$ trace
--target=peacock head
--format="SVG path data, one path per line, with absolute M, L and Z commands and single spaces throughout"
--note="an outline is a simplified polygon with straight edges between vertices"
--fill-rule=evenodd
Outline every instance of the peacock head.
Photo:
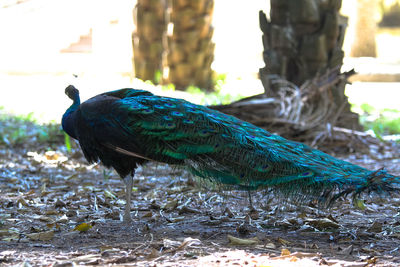
M 73 85 L 69 85 L 65 90 L 65 94 L 72 100 L 74 101 L 74 102 L 78 100 L 79 103 L 79 90 L 74 87 Z
M 76 139 L 77 139 L 74 126 L 74 115 L 75 111 L 79 108 L 80 102 L 79 92 L 73 85 L 69 85 L 65 90 L 65 94 L 72 100 L 73 100 L 73 104 L 67 109 L 62 118 L 62 127 L 66 133 L 72 137 Z

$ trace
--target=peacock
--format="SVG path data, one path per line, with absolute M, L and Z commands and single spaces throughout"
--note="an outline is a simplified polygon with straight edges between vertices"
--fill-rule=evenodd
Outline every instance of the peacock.
M 229 115 L 180 99 L 157 96 L 148 91 L 126 88 L 103 93 L 93 97 L 81 104 L 79 92 L 74 86 L 70 85 L 64 91 L 73 102 L 62 117 L 62 129 L 74 139 L 78 140 L 84 155 L 89 163 L 101 161 L 105 166 L 114 168 L 126 184 L 126 203 L 123 221 L 130 222 L 131 195 L 135 171 L 138 166 L 149 161 L 153 161 L 182 166 L 194 175 L 220 185 L 236 189 L 251 191 L 262 188 L 271 188 L 286 197 L 292 197 L 299 201 L 315 200 L 319 203 L 333 203 L 337 198 L 351 194 L 355 197 L 364 192 L 388 192 L 398 189 L 399 178 L 388 173 L 383 169 L 371 171 L 360 166 L 341 160 L 301 143 L 291 141 Z

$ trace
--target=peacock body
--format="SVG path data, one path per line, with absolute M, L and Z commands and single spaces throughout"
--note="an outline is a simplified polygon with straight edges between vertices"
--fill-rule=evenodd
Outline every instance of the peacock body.
M 179 99 L 157 96 L 147 91 L 132 89 L 122 89 L 100 94 L 80 104 L 79 90 L 70 85 L 66 89 L 66 94 L 73 100 L 73 104 L 65 113 L 62 120 L 63 129 L 72 137 L 78 140 L 86 159 L 90 162 L 100 161 L 107 167 L 113 167 L 125 181 L 128 188 L 132 187 L 132 178 L 137 167 L 148 160 L 184 166 L 193 174 L 216 183 L 244 190 L 250 190 L 273 187 L 285 195 L 292 196 L 299 200 L 317 200 L 322 203 L 330 203 L 342 195 L 353 193 L 358 194 L 364 191 L 389 191 L 393 189 L 392 184 L 399 182 L 399 178 L 389 174 L 384 170 L 372 171 L 336 158 L 301 143 L 288 140 L 236 118 L 208 108 Z M 124 219 L 129 220 L 129 211 L 126 210 Z M 127 205 L 131 201 L 128 195 Z

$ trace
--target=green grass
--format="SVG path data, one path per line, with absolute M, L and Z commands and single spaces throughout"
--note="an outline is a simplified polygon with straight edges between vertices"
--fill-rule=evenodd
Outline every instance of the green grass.
M 379 110 L 368 104 L 364 103 L 359 106 L 353 106 L 353 111 L 360 113 L 360 123 L 364 126 L 365 130 L 372 130 L 377 137 L 380 138 L 386 135 L 395 135 L 400 134 L 400 110 L 390 109 L 385 109 Z
M 39 124 L 34 118 L 34 114 L 30 113 L 26 115 L 17 115 L 8 113 L 0 106 L 0 145 L 11 146 L 16 146 L 26 144 L 32 145 L 39 144 L 46 144 L 50 145 L 62 142 L 63 135 L 59 124 L 53 122 L 46 124 Z

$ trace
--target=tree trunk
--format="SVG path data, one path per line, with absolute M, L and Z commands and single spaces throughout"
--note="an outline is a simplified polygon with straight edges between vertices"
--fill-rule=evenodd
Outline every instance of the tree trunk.
M 351 48 L 351 57 L 376 57 L 376 43 L 375 39 L 377 24 L 377 22 L 375 18 L 378 7 L 378 3 L 377 0 L 357 0 L 357 10 L 355 30 L 355 38 Z
M 341 6 L 341 0 L 332 0 L 328 1 L 318 0 L 271 0 L 271 6 L 270 21 L 268 21 L 264 13 L 260 13 L 260 26 L 263 33 L 263 40 L 264 50 L 263 55 L 266 66 L 260 70 L 260 76 L 267 94 L 276 94 L 281 88 L 271 83 L 271 77 L 276 74 L 300 87 L 305 83 L 328 72 L 332 75 L 338 76 L 343 62 L 344 53 L 342 48 L 347 20 L 338 13 Z M 336 116 L 339 109 L 343 112 L 340 118 L 335 118 L 338 126 L 354 129 L 360 129 L 357 115 L 351 112 L 347 97 L 344 94 L 345 80 L 331 85 L 328 90 L 329 94 L 325 95 L 334 105 L 336 112 L 332 113 L 332 118 Z M 310 101 L 317 102 L 321 100 L 317 97 L 313 97 Z M 326 118 L 328 122 L 331 118 Z
M 166 60 L 164 66 L 165 71 L 164 76 L 164 83 L 172 83 L 179 89 L 183 89 L 191 85 L 194 85 L 206 89 L 212 89 L 212 75 L 211 64 L 213 60 L 214 48 L 214 43 L 212 43 L 213 28 L 211 24 L 214 4 L 213 0 L 199 0 L 195 1 L 189 0 L 169 0 L 169 22 L 167 38 L 167 45 L 168 47 Z
M 344 91 L 348 78 L 354 71 L 344 73 L 340 72 L 344 55 L 342 48 L 347 19 L 339 15 L 342 0 L 271 0 L 270 21 L 260 10 L 260 26 L 263 33 L 264 57 L 265 67 L 260 69 L 259 75 L 265 90 L 263 94 L 247 98 L 231 104 L 222 106 L 214 106 L 213 108 L 235 116 L 290 139 L 310 143 L 314 146 L 321 143 L 327 146 L 327 141 L 338 140 L 343 144 L 349 144 L 350 131 L 342 128 L 361 129 L 358 119 L 358 115 L 350 111 L 350 105 Z
M 133 63 L 135 71 L 135 76 L 143 80 L 150 80 L 157 84 L 160 81 L 162 72 L 162 56 L 164 51 L 163 40 L 163 35 L 165 34 L 167 26 L 165 17 L 166 5 L 166 0 L 138 0 L 134 12 L 134 16 L 136 28 L 132 36 L 134 54 Z

